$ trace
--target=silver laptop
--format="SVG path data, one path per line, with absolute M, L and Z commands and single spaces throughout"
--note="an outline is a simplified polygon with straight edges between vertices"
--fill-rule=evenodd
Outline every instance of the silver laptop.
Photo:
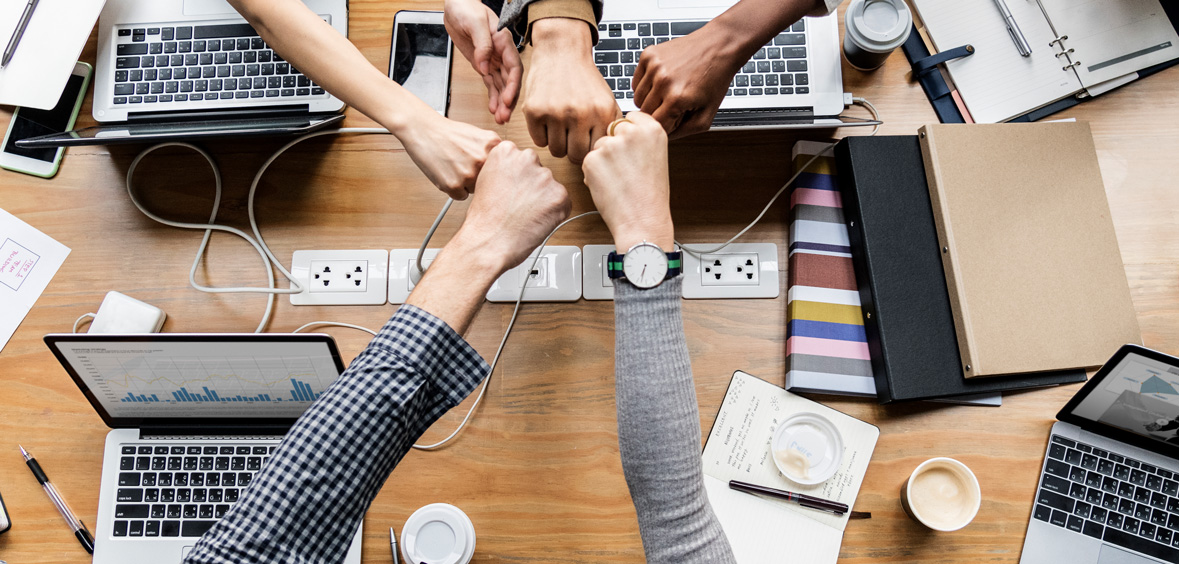
M 48 346 L 109 427 L 103 462 L 93 561 L 97 564 L 154 564 L 179 563 L 203 533 L 228 511 L 267 461 L 294 420 L 344 371 L 338 349 L 330 336 L 319 334 L 151 334 L 147 335 L 55 334 L 44 337 Z M 360 563 L 361 526 L 354 536 L 345 563 Z
M 811 128 L 850 125 L 873 125 L 874 121 L 838 117 L 844 108 L 838 24 L 836 14 L 824 17 L 801 19 L 761 48 L 733 79 L 712 125 L 712 129 L 767 129 L 807 127 Z M 595 61 L 624 113 L 636 110 L 631 81 L 642 49 L 691 33 L 733 5 L 737 0 L 630 0 L 605 3 L 603 18 L 599 26 L 599 42 L 595 49 Z
M 271 49 L 259 35 L 225 0 L 107 0 L 99 20 L 92 115 L 102 125 L 28 142 L 22 146 L 104 144 L 231 136 L 305 133 L 339 121 L 344 104 L 321 88 Z M 344 36 L 348 35 L 347 0 L 304 0 L 305 4 Z
M 1057 415 L 1058 422 L 1053 425 L 1020 562 L 1024 564 L 1112 564 L 1179 563 L 1179 358 L 1127 344 L 1115 354 Z

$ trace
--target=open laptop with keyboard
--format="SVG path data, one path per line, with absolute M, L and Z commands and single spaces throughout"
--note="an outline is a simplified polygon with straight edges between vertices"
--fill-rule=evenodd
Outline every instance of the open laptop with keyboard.
M 98 53 L 94 81 L 93 118 L 103 125 L 27 141 L 22 146 L 60 146 L 174 140 L 218 136 L 293 134 L 309 132 L 342 120 L 343 102 L 332 96 L 271 49 L 260 36 L 225 0 L 107 0 L 99 21 Z M 304 0 L 305 4 L 343 35 L 347 35 L 347 0 Z
M 1121 564 L 1162 562 L 1179 563 L 1179 358 L 1127 344 L 1116 353 L 1057 415 L 1058 422 L 1053 425 L 1020 562 L 1024 564 Z
M 112 431 L 106 436 L 93 561 L 97 564 L 154 564 L 180 561 L 206 531 L 232 507 L 272 455 L 287 430 L 302 413 L 344 370 L 335 342 L 325 334 L 152 334 L 146 335 L 64 334 L 45 336 L 46 343 Z M 361 532 L 358 528 L 345 562 L 360 563 Z
M 852 125 L 874 125 L 875 121 L 839 117 L 844 105 L 837 17 L 833 15 L 817 18 L 803 18 L 758 50 L 734 77 L 712 125 L 713 130 L 730 129 L 819 128 Z M 737 0 L 633 0 L 626 2 L 605 2 L 603 20 L 599 25 L 599 42 L 595 48 L 595 62 L 624 113 L 640 109 L 635 105 L 632 79 L 643 50 L 688 34 L 700 28 L 733 4 Z

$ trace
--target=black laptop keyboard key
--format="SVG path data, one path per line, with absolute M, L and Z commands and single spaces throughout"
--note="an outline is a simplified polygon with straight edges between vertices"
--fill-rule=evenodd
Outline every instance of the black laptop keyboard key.
M 1122 498 L 1118 500 L 1118 505 L 1117 510 L 1121 513 L 1128 515 L 1133 515 L 1136 504 L 1130 499 Z
M 1075 516 L 1068 516 L 1066 524 L 1066 528 L 1075 532 L 1081 532 L 1083 527 L 1084 520 L 1082 518 Z
M 146 521 L 144 531 L 144 536 L 151 537 L 158 537 L 160 534 L 160 521 L 156 520 L 151 521 Z
M 224 504 L 219 504 L 215 506 L 214 517 L 218 519 L 222 518 L 227 512 L 231 506 Z
M 183 521 L 181 525 L 181 536 L 186 537 L 200 537 L 215 525 L 216 521 L 209 520 L 207 521 Z
M 1142 538 L 1134 534 L 1130 534 L 1126 531 L 1120 531 L 1112 527 L 1107 527 L 1103 533 L 1102 540 L 1111 544 L 1139 552 L 1174 564 L 1179 562 L 1179 550 L 1151 541 Z
M 1107 509 L 1100 507 L 1093 507 L 1090 511 L 1089 519 L 1101 523 L 1105 523 L 1107 519 L 1108 515 Z
M 1144 522 L 1140 524 L 1138 534 L 1141 537 L 1148 540 L 1154 540 L 1157 531 L 1157 527 L 1150 523 Z
M 189 485 L 196 487 L 200 487 L 205 485 L 205 481 L 204 474 L 200 472 L 193 472 L 190 476 L 189 481 Z
M 1143 521 L 1149 521 L 1152 511 L 1150 507 L 1144 504 L 1136 504 L 1133 515 L 1136 518 Z
M 1088 488 L 1085 498 L 1085 501 L 1092 504 L 1099 504 L 1104 496 L 1101 491 L 1095 488 Z
M 707 24 L 707 21 L 693 21 L 691 22 L 671 22 L 670 27 L 671 35 L 678 36 L 686 35 L 693 32 Z
M 1049 459 L 1046 463 L 1045 467 L 1045 471 L 1049 474 L 1067 479 L 1070 471 L 1070 466 L 1063 462 Z
M 1137 487 L 1134 494 L 1133 498 L 1136 502 L 1144 504 L 1150 501 L 1151 493 L 1150 491 L 1143 487 Z
M 1070 439 L 1056 435 L 1052 435 L 1051 440 L 1052 443 L 1060 444 L 1070 448 L 1075 448 L 1077 443 Z
M 1086 496 L 1087 492 L 1087 488 L 1082 484 L 1072 483 L 1069 488 L 1068 495 L 1073 498 L 1079 500 L 1084 500 Z
M 176 504 L 171 504 L 167 506 L 167 512 L 166 517 L 170 519 L 180 519 L 183 509 L 182 505 Z
M 1072 514 L 1079 517 L 1084 518 L 1088 518 L 1090 514 L 1092 507 L 1089 503 L 1083 502 L 1078 501 L 1075 505 Z
M 1104 527 L 1103 525 L 1093 521 L 1085 521 L 1083 526 L 1082 533 L 1093 538 L 1101 539 Z
M 258 35 L 254 28 L 248 24 L 243 23 L 241 24 L 233 24 L 213 25 L 197 26 L 193 31 L 193 37 L 196 39 L 227 38 L 250 37 Z
M 1067 495 L 1069 491 L 1070 485 L 1068 481 L 1055 475 L 1045 474 L 1040 485 L 1045 489 L 1049 491 Z
M 1170 544 L 1173 542 L 1175 534 L 1171 530 L 1166 528 L 1160 527 L 1156 536 L 1156 541 L 1165 544 Z
M 121 472 L 119 475 L 118 486 L 130 487 L 139 486 L 141 482 L 141 478 L 140 474 L 133 472 Z
M 1152 493 L 1149 503 L 1152 507 L 1159 509 L 1165 509 L 1167 506 L 1168 496 L 1158 493 Z
M 1103 488 L 1103 477 L 1095 471 L 1087 471 L 1084 482 L 1088 486 L 1094 488 Z
M 1146 481 L 1146 487 L 1156 492 L 1162 491 L 1162 487 L 1165 480 L 1160 476 L 1156 474 L 1148 474 Z
M 1150 522 L 1156 525 L 1166 527 L 1168 520 L 1168 514 L 1164 511 L 1158 509 L 1154 509 L 1151 513 Z
M 135 457 L 129 456 L 125 456 L 120 459 L 120 470 L 124 471 L 135 470 Z M 116 90 L 116 94 L 124 95 L 128 95 L 132 93 L 133 89 L 132 85 L 117 84 L 115 88 Z M 120 94 L 120 87 L 124 87 L 124 91 Z
M 233 472 L 226 472 L 222 474 L 221 481 L 221 486 L 231 487 L 236 485 L 237 474 Z
M 203 489 L 194 489 L 192 495 L 192 501 L 195 503 L 205 503 L 207 500 L 207 490 Z
M 133 44 L 117 44 L 116 55 L 120 57 L 135 55 L 144 55 L 148 54 L 148 45 L 143 43 L 136 44 L 132 43 Z
M 166 537 L 177 537 L 180 533 L 180 521 L 170 520 L 172 521 L 163 521 L 161 524 L 161 536 Z
M 225 501 L 229 503 L 234 503 L 238 500 L 239 494 L 239 490 L 236 488 L 227 488 L 225 491 Z
M 127 536 L 128 532 L 128 521 L 115 521 L 113 528 L 113 536 L 118 537 L 123 537 Z
M 1126 458 L 1125 464 L 1131 468 L 1136 469 L 1140 468 L 1141 464 L 1139 461 L 1128 458 Z
M 199 510 L 198 517 L 202 519 L 212 519 L 214 515 L 214 506 L 209 504 L 201 504 Z
M 121 503 L 137 503 L 143 501 L 143 490 L 132 488 L 121 488 L 117 490 L 116 498 L 116 502 Z
M 1067 513 L 1071 513 L 1075 504 L 1075 501 L 1065 496 L 1041 489 L 1038 496 L 1037 501 L 1047 506 Z
M 1053 510 L 1049 522 L 1053 524 L 1064 528 L 1067 524 L 1068 515 L 1061 511 L 1057 510 Z
M 1134 484 L 1138 486 L 1145 486 L 1147 474 L 1141 470 L 1137 469 L 1131 470 L 1129 481 Z
M 1072 482 L 1083 483 L 1085 480 L 1086 470 L 1078 466 L 1074 466 L 1070 469 L 1069 478 Z
M 1121 529 L 1123 524 L 1124 516 L 1121 514 L 1113 511 L 1109 511 L 1106 521 L 1106 524 L 1110 527 Z
M 115 518 L 124 519 L 146 518 L 149 516 L 150 506 L 146 504 L 117 504 L 115 510 Z
M 197 514 L 198 506 L 194 504 L 183 505 L 183 510 L 182 517 L 185 519 L 197 519 Z
M 1034 518 L 1049 523 L 1052 511 L 1050 507 L 1040 504 L 1036 504 L 1034 510 Z
M 160 504 L 156 504 L 151 506 L 150 517 L 153 519 L 161 519 L 165 518 L 166 514 L 166 505 Z
M 244 473 L 239 473 L 237 480 L 237 485 L 240 487 L 247 487 L 252 480 L 252 474 L 242 472 Z
M 157 485 L 157 474 L 153 472 L 147 472 L 142 474 L 142 485 L 146 487 L 155 486 Z
M 165 488 L 161 490 L 161 494 L 160 501 L 167 503 L 171 503 L 176 501 L 176 490 L 173 488 Z

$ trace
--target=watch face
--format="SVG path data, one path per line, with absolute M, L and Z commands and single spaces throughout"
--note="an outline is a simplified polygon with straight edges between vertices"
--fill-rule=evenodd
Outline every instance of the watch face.
M 623 270 L 628 280 L 638 288 L 651 288 L 658 285 L 665 279 L 668 269 L 667 255 L 658 247 L 648 244 L 641 244 L 627 251 L 623 259 Z

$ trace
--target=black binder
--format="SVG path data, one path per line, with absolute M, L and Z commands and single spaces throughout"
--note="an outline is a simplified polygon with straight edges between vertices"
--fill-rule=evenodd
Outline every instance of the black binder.
M 835 152 L 837 168 L 873 372 L 880 402 L 939 398 L 1082 382 L 1087 378 L 1083 369 L 967 380 L 962 377 L 959 351 L 918 136 L 847 137 L 837 144 Z

